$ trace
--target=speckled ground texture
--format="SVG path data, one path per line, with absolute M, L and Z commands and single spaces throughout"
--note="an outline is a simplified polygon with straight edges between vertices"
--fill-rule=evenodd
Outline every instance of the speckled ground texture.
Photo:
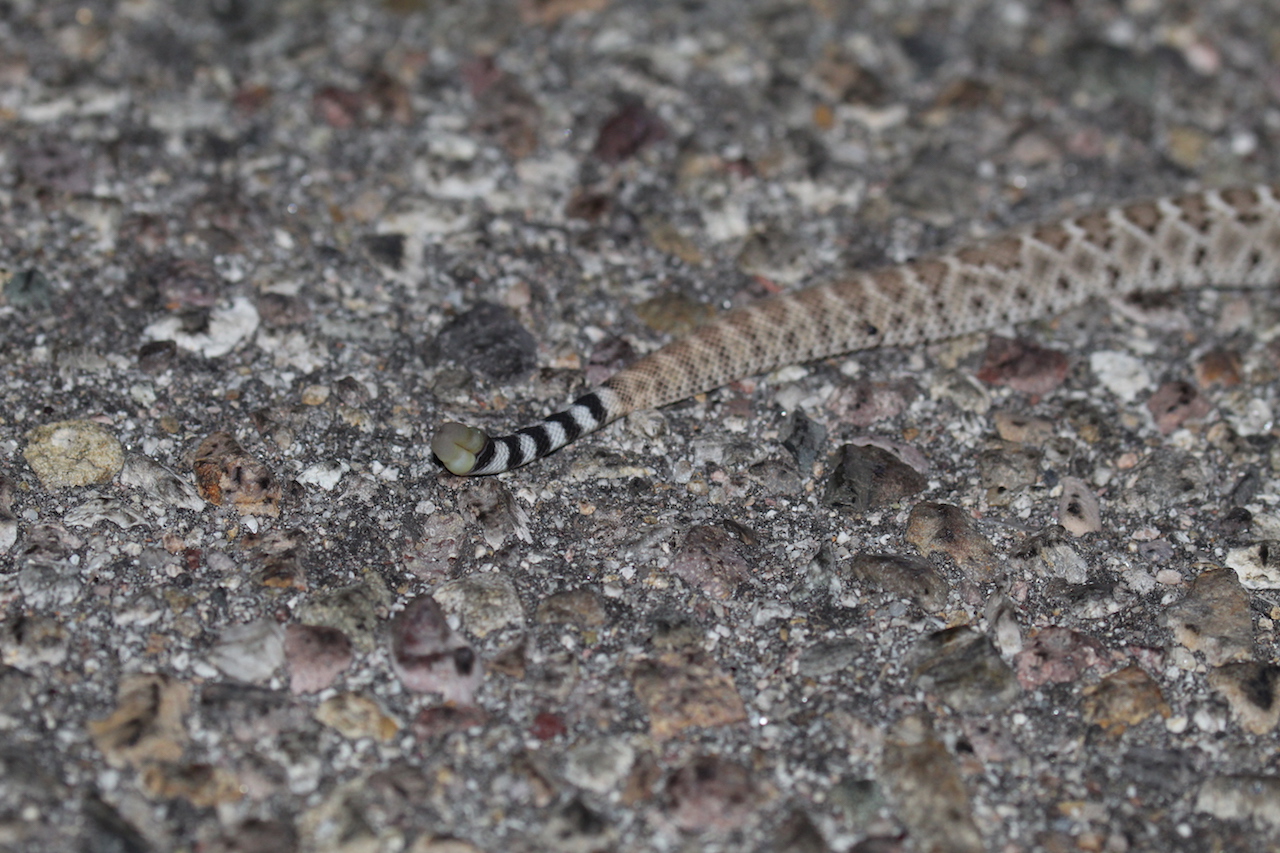
M 535 465 L 498 478 L 465 481 L 444 473 L 427 449 L 434 424 L 457 419 L 498 432 L 526 424 L 713 311 L 847 270 L 893 262 L 973 236 L 1130 198 L 1280 178 L 1280 6 L 1240 0 L 632 3 L 604 0 L 314 2 L 0 1 L 0 849 L 111 851 L 526 851 L 759 850 L 1226 851 L 1280 847 L 1278 442 L 1280 294 L 1221 291 L 1084 307 L 1060 318 L 908 351 L 878 351 L 753 377 L 658 412 L 640 413 Z

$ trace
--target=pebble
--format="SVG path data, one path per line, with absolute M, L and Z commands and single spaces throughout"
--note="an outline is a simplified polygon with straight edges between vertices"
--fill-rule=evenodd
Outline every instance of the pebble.
M 1151 386 L 1153 380 L 1142 361 L 1127 353 L 1115 351 L 1096 351 L 1091 354 L 1089 361 L 1091 370 L 1105 388 L 1126 404 L 1134 402 L 1138 396 Z
M 666 138 L 669 134 L 665 124 L 657 114 L 648 109 L 642 101 L 636 98 L 626 98 L 616 111 L 605 120 L 599 131 L 593 147 L 593 155 L 608 164 L 616 164 L 633 157 L 643 149 Z
M 1208 684 L 1226 699 L 1240 725 L 1249 732 L 1260 735 L 1272 732 L 1280 721 L 1280 665 L 1250 661 L 1223 664 L 1208 673 Z
M 469 542 L 468 524 L 458 512 L 436 512 L 402 529 L 403 536 L 401 557 L 406 570 L 427 583 L 439 583 L 453 576 L 455 564 Z
M 200 693 L 199 706 L 201 717 L 219 730 L 229 730 L 235 739 L 243 743 L 254 743 L 264 739 L 276 740 L 283 734 L 307 730 L 311 723 L 311 717 L 306 707 L 298 702 L 287 692 L 238 682 L 206 683 Z
M 205 763 L 181 764 L 164 763 L 149 765 L 143 773 L 142 785 L 151 798 L 161 800 L 183 799 L 196 808 L 210 808 L 239 801 L 244 797 L 243 784 L 230 770 Z
M 231 626 L 222 630 L 218 640 L 208 654 L 208 661 L 228 676 L 244 682 L 254 683 L 267 681 L 285 662 L 284 643 L 285 630 L 273 619 L 264 617 L 250 622 Z
M 926 559 L 904 555 L 888 554 L 876 554 L 863 552 L 856 555 L 849 563 L 849 573 L 860 586 L 873 590 L 878 590 L 888 595 L 910 599 L 926 612 L 937 613 L 945 607 L 951 587 L 942 572 Z
M 1105 677 L 1097 684 L 1084 687 L 1081 708 L 1084 719 L 1091 724 L 1099 727 L 1110 737 L 1117 738 L 1130 728 L 1155 715 L 1168 720 L 1172 715 L 1172 710 L 1165 700 L 1159 685 L 1139 666 L 1131 665 Z
M 886 732 L 879 773 L 898 819 L 908 831 L 914 850 L 954 853 L 982 853 L 986 850 L 974 819 L 972 807 L 955 759 L 936 735 L 930 720 L 922 715 L 910 715 L 898 720 Z
M 1059 498 L 1057 515 L 1059 523 L 1062 527 L 1076 537 L 1102 530 L 1101 510 L 1097 494 L 1082 480 L 1075 477 L 1063 477 L 1060 482 L 1062 491 Z
M 130 853 L 150 853 L 154 848 L 145 836 L 108 803 L 104 802 L 95 791 L 84 796 L 81 810 L 84 821 L 84 830 L 81 836 L 83 853 L 114 853 L 121 850 Z
M 696 758 L 673 773 L 666 786 L 664 796 L 667 815 L 677 827 L 686 832 L 725 834 L 757 819 L 757 811 L 769 792 L 762 789 L 755 774 L 747 767 L 719 756 L 709 755 Z
M 341 631 L 335 628 L 315 625 L 291 624 L 285 628 L 284 651 L 290 678 L 290 690 L 296 694 L 317 692 L 331 686 L 337 677 L 348 668 L 353 659 L 352 641 Z
M 992 418 L 998 435 L 1002 440 L 1039 447 L 1054 438 L 1055 426 L 1049 419 L 1032 416 L 1004 409 L 993 411 Z
M 828 792 L 828 801 L 842 818 L 844 823 L 851 829 L 858 832 L 864 831 L 877 817 L 881 809 L 887 808 L 887 802 L 881 788 L 874 779 L 865 778 L 855 775 L 847 775 L 835 783 Z
M 977 374 L 978 379 L 993 385 L 1004 385 L 1023 393 L 1034 395 L 1044 395 L 1056 388 L 1065 380 L 1070 364 L 1064 353 L 1024 341 L 991 335 L 982 366 Z
M 1044 530 L 1025 538 L 1010 554 L 1010 561 L 1016 565 L 1021 565 L 1043 576 L 1056 577 L 1070 584 L 1082 584 L 1088 581 L 1088 565 L 1067 539 L 1065 529 L 1058 525 L 1052 525 Z
M 14 666 L 0 664 L 0 731 L 9 731 L 23 724 L 30 719 L 38 695 L 42 689 L 41 683 L 36 677 Z
M 688 584 L 713 599 L 722 600 L 730 598 L 741 585 L 748 582 L 757 573 L 747 555 L 759 553 L 759 541 L 749 529 L 735 522 L 725 522 L 720 524 L 696 526 L 689 530 L 671 561 L 669 570 Z
M 1234 387 L 1242 382 L 1243 362 L 1240 352 L 1233 350 L 1215 348 L 1203 354 L 1196 360 L 1195 367 L 1196 379 L 1201 388 L 1206 388 L 1215 385 L 1225 388 Z
M 964 412 L 982 415 L 991 407 L 992 393 L 971 374 L 963 371 L 950 369 L 943 371 L 928 384 L 928 392 L 931 399 L 952 405 Z
M 182 757 L 188 738 L 184 722 L 190 703 L 190 687 L 158 672 L 125 676 L 121 680 L 117 692 L 116 707 L 107 718 L 88 722 L 88 731 L 95 746 L 113 767 L 131 766 L 137 768 L 159 761 L 177 761 Z
M 803 480 L 796 461 L 791 457 L 776 456 L 752 464 L 746 471 L 747 478 L 758 485 L 765 494 L 791 496 L 800 495 L 803 490 Z
M 1280 827 L 1280 777 L 1257 774 L 1211 776 L 1201 784 L 1196 795 L 1195 810 L 1225 821 L 1251 821 L 1266 824 L 1272 827 Z
M 279 515 L 282 492 L 280 484 L 267 467 L 244 451 L 229 432 L 216 432 L 204 439 L 195 451 L 193 465 L 200 496 L 216 506 L 229 505 L 243 515 L 275 517 Z
M 480 302 L 445 325 L 436 337 L 427 356 L 428 362 L 452 361 L 495 383 L 508 384 L 527 377 L 537 366 L 537 342 L 508 309 L 495 303 Z
M 264 325 L 273 328 L 282 328 L 303 325 L 310 321 L 312 314 L 310 306 L 306 300 L 296 295 L 274 292 L 267 292 L 259 295 L 257 299 L 257 309 Z
M 46 489 L 60 489 L 107 483 L 114 479 L 124 466 L 124 448 L 112 433 L 96 422 L 85 420 L 68 420 L 35 427 L 26 434 L 28 443 L 23 452 L 24 457 Z
M 30 670 L 41 665 L 60 666 L 66 659 L 68 652 L 69 635 L 65 621 L 37 613 L 24 613 L 19 611 L 0 623 L 0 656 L 5 664 Z
M 506 574 L 497 572 L 469 575 L 441 585 L 433 592 L 434 600 L 449 612 L 458 615 L 465 630 L 481 638 L 503 630 L 521 628 L 525 623 L 524 611 L 514 584 Z
M 439 603 L 430 596 L 420 596 L 409 603 L 392 621 L 390 629 L 390 647 L 392 668 L 406 688 L 415 692 L 438 693 L 447 701 L 463 705 L 470 705 L 483 680 L 483 666 L 475 651 L 463 636 L 451 628 Z
M 74 526 L 92 527 L 103 521 L 109 522 L 122 529 L 126 529 L 137 526 L 150 526 L 150 521 L 136 508 L 122 501 L 98 496 L 94 496 L 83 503 L 67 511 L 63 517 L 64 523 Z
M 8 276 L 0 275 L 3 285 L 2 291 L 5 302 L 12 307 L 22 309 L 30 308 L 48 310 L 52 305 L 54 292 L 52 284 L 46 275 L 34 268 L 27 268 Z
M 746 709 L 731 676 L 724 672 L 715 660 L 701 650 L 688 649 L 635 660 L 627 667 L 627 676 L 637 697 L 648 713 L 650 733 L 658 741 L 669 740 L 690 727 L 710 728 L 744 722 L 747 718 Z
M 12 508 L 14 485 L 14 480 L 0 473 L 0 554 L 8 552 L 17 541 L 18 530 L 17 517 Z
M 485 853 L 481 849 L 466 841 L 454 838 L 442 837 L 436 837 L 428 835 L 422 835 L 408 848 L 407 853 Z
M 603 795 L 618 788 L 630 773 L 636 757 L 634 748 L 623 737 L 608 737 L 581 742 L 570 748 L 565 758 L 564 777 L 569 783 L 599 795 Z
M 173 470 L 146 456 L 131 453 L 125 460 L 119 479 L 120 484 L 142 490 L 147 497 L 160 506 L 199 511 L 206 507 L 206 502 L 193 485 Z
M 992 506 L 1008 506 L 1038 480 L 1042 454 L 1040 449 L 1013 444 L 1007 444 L 1001 447 L 990 448 L 980 453 L 977 460 L 979 477 L 988 504 Z
M 1161 434 L 1168 435 L 1192 420 L 1202 420 L 1212 412 L 1212 404 L 1194 385 L 1185 381 L 1172 381 L 1162 384 L 1148 400 L 1146 404 Z
M 990 541 L 978 531 L 971 517 L 961 508 L 953 505 L 931 502 L 922 502 L 913 507 L 908 517 L 905 539 L 927 557 L 934 553 L 943 553 L 951 557 L 970 579 L 976 582 L 985 582 L 994 577 L 998 568 L 993 547 Z
M 510 534 L 523 543 L 533 542 L 529 527 L 529 515 L 525 508 L 500 481 L 490 478 L 472 478 L 465 482 L 458 495 L 458 507 L 462 516 L 471 523 L 480 526 L 485 543 L 495 550 L 501 547 Z
M 896 503 L 923 490 L 928 485 L 926 477 L 888 451 L 876 446 L 847 444 L 839 450 L 823 496 L 826 504 L 858 514 L 862 514 L 879 507 Z
M 989 638 L 967 626 L 958 626 L 933 633 L 921 639 L 912 650 L 907 661 L 916 685 L 922 690 L 932 693 L 958 713 L 997 714 L 1018 698 L 1020 690 L 1013 671 L 1002 659 Z
M 573 624 L 582 627 L 595 627 L 605 624 L 607 620 L 603 597 L 592 589 L 582 587 L 551 594 L 540 602 L 535 613 L 535 622 L 542 624 Z
M 1234 571 L 1228 568 L 1206 570 L 1191 583 L 1186 597 L 1168 609 L 1166 618 L 1176 641 L 1192 651 L 1201 653 L 1212 667 L 1235 661 L 1246 661 L 1252 658 L 1254 647 L 1253 627 L 1248 593 L 1239 582 Z
M 1032 635 L 1014 661 L 1018 680 L 1024 689 L 1032 690 L 1047 684 L 1069 683 L 1080 679 L 1087 670 L 1103 671 L 1110 668 L 1117 658 L 1098 640 L 1076 631 L 1061 627 L 1047 627 Z
M 650 618 L 651 630 L 649 639 L 655 648 L 662 650 L 670 650 L 703 646 L 707 634 L 690 614 L 673 611 L 661 611 Z
M 850 424 L 856 427 L 866 427 L 898 415 L 905 411 L 919 392 L 914 383 L 904 380 L 878 382 L 865 379 L 857 379 L 840 390 L 828 404 L 828 409 L 837 422 Z
M 855 640 L 840 640 L 816 644 L 803 650 L 796 659 L 796 670 L 798 674 L 813 678 L 818 678 L 848 669 L 865 651 L 862 642 Z
M 984 607 L 984 614 L 988 624 L 988 630 L 1001 654 L 1007 657 L 1013 657 L 1023 650 L 1022 628 L 1017 617 L 1017 606 L 1007 595 L 997 592 L 988 597 Z
M 826 443 L 827 431 L 821 424 L 809 418 L 797 410 L 787 419 L 782 445 L 794 457 L 802 478 L 807 479 L 812 475 L 814 463 L 820 458 L 821 447 Z
M 147 374 L 154 376 L 164 373 L 173 367 L 177 359 L 178 349 L 175 342 L 168 340 L 146 342 L 137 350 L 137 365 L 140 370 Z
M 1156 450 L 1135 468 L 1117 497 L 1117 502 L 1126 509 L 1151 514 L 1159 514 L 1175 506 L 1202 502 L 1207 499 L 1206 487 L 1210 479 L 1201 460 L 1189 453 L 1165 448 Z
M 399 721 L 387 714 L 373 698 L 360 693 L 346 692 L 325 699 L 316 710 L 315 716 L 318 721 L 336 730 L 348 739 L 370 738 L 383 743 L 392 740 L 401 728 Z
M 233 827 L 223 830 L 223 834 L 210 842 L 205 849 L 205 853 L 296 853 L 298 846 L 297 834 L 291 822 L 250 818 Z
M 379 574 L 369 571 L 364 582 L 334 589 L 312 593 L 295 611 L 296 618 L 304 624 L 329 627 L 339 630 L 350 639 L 355 649 L 363 653 L 372 652 L 377 645 L 382 629 L 382 621 L 389 611 L 391 596 Z
M 84 588 L 82 581 L 73 573 L 71 563 L 64 560 L 53 562 L 30 553 L 27 547 L 28 543 L 24 542 L 19 551 L 25 559 L 20 559 L 21 568 L 17 577 L 17 586 L 27 606 L 37 610 L 51 610 L 68 607 L 80 597 Z
M 792 853 L 827 853 L 831 850 L 818 827 L 807 813 L 799 808 L 795 808 L 779 825 L 772 838 L 765 841 L 767 849 Z
M 564 805 L 555 810 L 539 835 L 539 841 L 533 849 L 561 851 L 565 853 L 609 853 L 616 848 L 618 831 L 605 818 L 578 798 L 574 798 Z
M 307 540 L 303 531 L 295 528 L 286 530 L 274 529 L 258 534 L 247 534 L 241 538 L 241 546 L 250 553 L 252 561 L 259 565 L 258 574 L 263 586 L 279 589 L 307 590 L 305 562 Z
M 247 297 L 237 296 L 227 305 L 209 312 L 207 323 L 201 325 L 201 331 L 189 331 L 186 326 L 187 321 L 184 315 L 167 316 L 148 325 L 142 332 L 148 341 L 172 341 L 181 349 L 198 353 L 209 359 L 220 359 L 235 350 L 240 344 L 249 340 L 257 331 L 260 321 L 258 313 L 252 302 Z
M 1237 573 L 1240 584 L 1247 589 L 1280 589 L 1280 540 L 1264 540 L 1251 543 L 1245 546 L 1229 550 L 1224 561 L 1225 565 Z
M 447 704 L 425 708 L 415 718 L 411 727 L 415 738 L 419 740 L 429 740 L 447 735 L 454 732 L 462 732 L 483 727 L 489 720 L 489 714 L 481 707 L 474 705 L 455 705 Z

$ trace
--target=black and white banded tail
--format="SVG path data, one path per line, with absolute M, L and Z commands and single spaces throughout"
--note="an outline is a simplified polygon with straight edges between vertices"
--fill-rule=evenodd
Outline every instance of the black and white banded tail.
M 453 422 L 442 424 L 433 437 L 432 450 L 449 471 L 457 475 L 483 475 L 500 473 L 519 467 L 546 456 L 581 437 L 598 429 L 621 416 L 609 388 L 601 387 L 578 398 L 567 410 L 551 415 L 538 424 L 521 429 L 509 436 L 491 437 L 482 430 Z
M 1055 222 L 1009 231 L 953 250 L 785 294 L 737 308 L 621 370 L 565 411 L 507 437 L 491 438 L 480 430 L 449 422 L 436 433 L 431 448 L 451 472 L 462 475 L 500 473 L 536 460 L 632 411 L 662 407 L 745 376 L 870 347 L 912 345 L 1057 314 L 1094 297 L 1119 297 L 1137 292 L 1213 286 L 1270 287 L 1280 281 L 1280 184 L 1218 190 L 1106 208 Z

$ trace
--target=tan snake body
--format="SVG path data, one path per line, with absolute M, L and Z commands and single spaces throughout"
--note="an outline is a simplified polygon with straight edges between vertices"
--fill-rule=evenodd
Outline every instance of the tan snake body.
M 666 405 L 744 377 L 784 366 L 877 346 L 912 345 L 1057 314 L 1094 297 L 1215 286 L 1263 287 L 1280 283 L 1280 185 L 1259 185 L 1198 193 L 1110 207 L 1057 222 L 1011 231 L 931 256 L 792 292 L 733 310 L 625 368 L 557 414 L 508 436 L 490 437 L 483 431 L 455 423 L 442 424 L 431 441 L 434 454 L 457 475 L 495 474 L 527 464 L 631 412 Z

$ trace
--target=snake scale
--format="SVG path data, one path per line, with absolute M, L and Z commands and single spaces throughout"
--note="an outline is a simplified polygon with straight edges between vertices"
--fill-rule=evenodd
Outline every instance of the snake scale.
M 456 475 L 491 475 L 526 465 L 631 412 L 666 405 L 744 377 L 780 367 L 878 346 L 913 345 L 1057 314 L 1094 297 L 1114 297 L 1139 292 L 1222 286 L 1259 287 L 1280 284 L 1280 184 L 1215 190 L 1108 207 L 1056 222 L 1014 230 L 947 251 L 780 295 L 726 313 L 620 371 L 566 409 L 512 435 L 497 437 L 459 423 L 444 423 L 433 436 L 432 451 Z

